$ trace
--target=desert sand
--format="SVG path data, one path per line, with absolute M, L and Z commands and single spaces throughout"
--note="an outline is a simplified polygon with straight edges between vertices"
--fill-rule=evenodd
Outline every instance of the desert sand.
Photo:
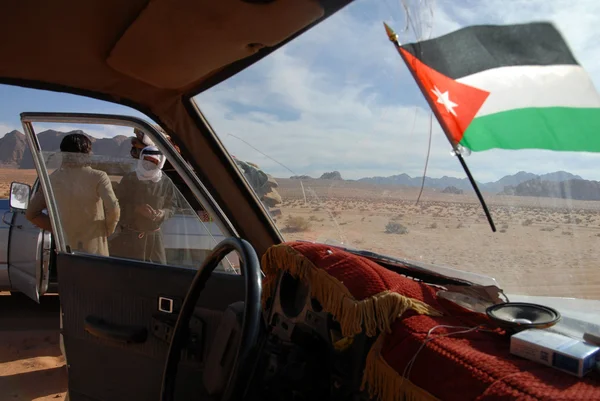
M 10 186 L 13 181 L 24 183 L 32 185 L 37 177 L 37 172 L 33 169 L 10 169 L 0 168 L 0 199 L 8 198 L 10 189 Z
M 64 399 L 67 386 L 67 377 L 64 359 L 61 354 L 59 346 L 59 310 L 58 297 L 51 295 L 43 298 L 40 305 L 22 296 L 11 296 L 0 291 L 0 401 L 16 400 L 27 401 L 60 401 Z
M 365 249 L 391 256 L 401 257 L 430 264 L 437 264 L 493 277 L 507 293 L 600 299 L 600 271 L 598 265 L 600 230 L 600 202 L 484 194 L 498 232 L 492 231 L 474 193 L 458 194 L 445 194 L 427 187 L 417 205 L 419 188 L 375 185 L 343 181 L 306 180 L 301 187 L 299 180 L 277 179 L 283 202 L 277 224 L 287 240 L 299 239 L 320 241 L 333 240 L 354 248 Z

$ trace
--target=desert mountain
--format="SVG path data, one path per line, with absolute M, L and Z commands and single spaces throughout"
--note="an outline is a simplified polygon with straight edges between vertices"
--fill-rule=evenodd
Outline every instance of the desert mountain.
M 450 187 L 446 187 L 442 192 L 442 193 L 455 194 L 460 195 L 464 193 L 464 191 L 453 186 L 448 186 Z
M 331 171 L 333 172 L 327 172 L 321 175 L 320 179 L 337 180 L 343 180 L 342 176 L 341 176 L 340 172 L 336 171 Z
M 521 171 L 515 174 L 506 176 L 494 182 L 478 183 L 481 190 L 489 193 L 507 195 L 545 197 L 568 198 L 580 200 L 600 200 L 600 182 L 585 180 L 581 177 L 564 171 L 559 171 L 541 175 Z M 33 161 L 26 142 L 25 135 L 17 130 L 13 130 L 0 139 L 0 168 L 15 168 L 30 169 L 34 168 Z M 129 138 L 125 136 L 118 136 L 111 138 L 92 138 L 94 154 L 116 157 L 128 157 L 130 148 Z M 473 191 L 467 178 L 460 178 L 444 176 L 440 178 L 425 177 L 425 186 L 438 189 L 447 193 L 459 194 L 463 191 Z M 362 178 L 355 181 L 381 185 L 388 185 L 420 187 L 422 182 L 422 177 L 410 177 L 407 173 L 385 177 L 374 177 Z M 47 130 L 37 134 L 41 146 L 44 151 L 58 151 L 63 137 L 71 133 L 86 133 L 80 130 L 67 132 L 63 132 L 52 130 Z M 343 180 L 339 171 L 325 172 L 320 178 L 330 180 Z M 312 179 L 307 176 L 293 176 L 297 179 Z
M 500 194 L 522 196 L 547 197 L 580 200 L 600 200 L 600 182 L 580 179 L 570 179 L 558 182 L 539 178 L 534 179 L 523 182 L 515 186 L 507 186 Z
M 498 193 L 504 191 L 504 188 L 510 186 L 516 186 L 524 182 L 534 179 L 539 179 L 543 181 L 558 182 L 569 180 L 583 180 L 580 176 L 574 175 L 567 172 L 561 171 L 540 175 L 521 171 L 515 174 L 505 176 L 498 180 L 493 182 L 484 183 L 478 182 L 479 189 L 487 192 Z M 422 177 L 411 177 L 406 174 L 400 174 L 387 177 L 376 177 L 362 178 L 357 181 L 372 183 L 382 185 L 395 185 L 421 187 Z M 467 178 L 460 178 L 444 176 L 440 178 L 435 178 L 425 177 L 425 186 L 433 188 L 444 189 L 450 187 L 454 187 L 466 191 L 472 190 L 471 185 Z
M 0 139 L 0 167 L 13 168 L 18 168 L 24 155 L 28 150 L 25 135 L 16 130 L 13 130 Z
M 0 139 L 0 167 L 30 169 L 34 168 L 33 160 L 28 148 L 24 134 L 15 130 L 8 133 Z M 130 145 L 129 138 L 123 135 L 110 138 L 92 138 L 94 154 L 118 157 L 126 157 L 129 155 Z M 43 151 L 58 151 L 60 147 L 60 143 L 65 136 L 72 133 L 86 133 L 80 130 L 67 132 L 63 132 L 52 130 L 46 130 L 38 134 L 38 139 Z

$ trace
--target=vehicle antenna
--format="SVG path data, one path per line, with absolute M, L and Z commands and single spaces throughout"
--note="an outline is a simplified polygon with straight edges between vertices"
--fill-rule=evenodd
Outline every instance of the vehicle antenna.
M 427 170 L 430 155 L 432 138 L 432 125 L 433 115 L 431 112 L 430 114 L 429 135 L 428 148 L 426 156 L 425 164 L 420 191 L 415 204 L 418 205 L 424 189 Z
M 444 121 L 439 114 L 438 108 L 432 103 L 433 101 L 427 94 L 422 82 L 418 77 L 401 50 L 401 45 L 399 42 L 398 36 L 389 25 L 384 22 L 383 24 L 389 39 L 394 45 L 400 56 L 407 66 L 422 93 L 436 117 L 453 149 L 453 154 L 457 157 L 469 180 L 483 209 L 493 233 L 497 231 L 491 215 L 483 197 L 461 153 L 458 143 L 456 143 Z

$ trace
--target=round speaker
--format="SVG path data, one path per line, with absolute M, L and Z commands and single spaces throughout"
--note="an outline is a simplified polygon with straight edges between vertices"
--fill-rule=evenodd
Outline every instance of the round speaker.
M 488 316 L 501 327 L 517 329 L 524 329 L 535 328 L 539 329 L 553 326 L 560 320 L 561 316 L 559 312 L 552 308 L 541 305 L 528 303 L 512 302 L 496 304 L 489 307 L 485 310 Z

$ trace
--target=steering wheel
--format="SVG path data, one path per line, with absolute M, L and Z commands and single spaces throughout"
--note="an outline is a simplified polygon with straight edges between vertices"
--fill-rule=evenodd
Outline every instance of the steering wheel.
M 258 342 L 261 317 L 261 272 L 257 254 L 248 242 L 231 236 L 219 243 L 214 249 L 197 272 L 182 305 L 172 336 L 163 375 L 160 401 L 173 401 L 177 371 L 190 320 L 199 297 L 212 273 L 226 255 L 235 250 L 239 255 L 246 288 L 244 311 L 241 333 L 238 347 L 229 379 L 221 401 L 242 399 L 248 383 L 247 379 L 253 366 L 252 349 Z

